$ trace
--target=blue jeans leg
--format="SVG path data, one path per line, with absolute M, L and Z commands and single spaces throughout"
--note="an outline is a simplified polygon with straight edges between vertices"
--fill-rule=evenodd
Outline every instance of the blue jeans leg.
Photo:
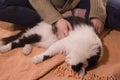
M 31 8 L 32 7 L 29 2 L 28 0 L 3 0 L 6 6 L 20 6 L 27 7 Z
M 37 23 L 38 21 L 39 23 L 40 17 L 37 13 L 31 6 L 28 1 L 29 0 L 0 0 L 0 20 L 14 23 L 15 24 L 29 26 L 27 25 L 32 25 Z
M 106 24 L 108 27 L 119 28 L 120 28 L 120 0 L 108 0 L 107 5 L 107 17 Z

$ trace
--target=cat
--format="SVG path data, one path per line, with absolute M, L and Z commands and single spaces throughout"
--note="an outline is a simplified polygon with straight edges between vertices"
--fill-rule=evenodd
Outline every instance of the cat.
M 32 48 L 32 45 L 39 46 L 37 47 L 47 48 L 45 52 L 41 53 L 38 55 L 33 57 L 32 61 L 37 64 L 59 53 L 63 53 L 63 51 L 66 55 L 66 57 L 65 62 L 69 65 L 70 65 L 72 70 L 81 74 L 84 75 L 88 67 L 95 65 L 102 56 L 102 54 L 103 48 L 101 39 L 99 38 L 93 25 L 89 20 L 86 20 L 82 18 L 74 16 L 72 16 L 70 17 L 64 18 L 67 20 L 71 23 L 73 30 L 69 31 L 69 35 L 68 36 L 64 38 L 59 40 L 56 35 L 57 29 L 55 26 L 56 25 L 51 25 L 47 23 L 44 21 L 42 21 L 36 25 L 31 28 L 21 32 L 19 34 L 5 38 L 1 39 L 0 42 L 0 52 L 6 52 L 15 48 L 19 47 L 23 47 L 23 52 L 26 56 L 27 55 L 31 52 Z

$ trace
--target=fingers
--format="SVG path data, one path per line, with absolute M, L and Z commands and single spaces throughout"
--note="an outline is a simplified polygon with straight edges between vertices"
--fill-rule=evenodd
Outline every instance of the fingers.
M 102 24 L 98 22 L 94 23 L 96 30 L 98 33 L 98 34 L 102 33 L 103 29 L 102 31 Z
M 103 32 L 104 28 L 104 24 L 98 19 L 92 19 L 91 21 L 93 24 L 98 34 L 101 34 Z
M 69 22 L 68 25 L 68 30 L 72 30 L 72 26 Z
M 97 28 L 96 29 L 99 35 L 100 34 L 103 32 L 103 28 L 99 27 Z
M 58 39 L 61 39 L 67 36 L 68 36 L 69 31 L 66 27 L 66 29 L 62 30 L 64 31 L 58 30 L 57 35 Z
M 68 36 L 70 30 L 72 30 L 72 26 L 71 25 L 68 21 L 64 19 L 61 19 L 56 22 L 57 31 L 57 35 L 58 39 L 61 39 L 67 36 Z
M 58 39 L 62 39 L 64 36 L 64 34 L 62 33 L 57 33 L 57 37 Z
M 100 34 L 102 32 L 101 25 L 100 25 L 96 23 L 94 23 L 95 28 L 98 34 Z
M 65 37 L 68 36 L 69 30 L 67 29 L 63 32 Z

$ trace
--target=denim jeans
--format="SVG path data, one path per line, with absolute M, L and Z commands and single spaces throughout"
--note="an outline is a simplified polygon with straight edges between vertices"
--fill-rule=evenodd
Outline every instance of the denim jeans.
M 9 22 L 14 23 L 20 25 L 29 26 L 27 25 L 32 25 L 38 22 L 39 22 L 40 17 L 39 16 L 37 13 L 32 7 L 28 1 L 29 0 L 0 0 L 0 20 Z
M 120 0 L 108 0 L 107 5 L 107 17 L 106 24 L 108 27 L 119 28 L 120 28 Z
M 0 20 L 10 22 L 21 25 L 31 25 L 36 23 L 39 22 L 40 18 L 40 17 L 37 13 L 32 7 L 28 1 L 29 0 L 0 0 Z M 89 7 L 89 3 L 88 1 L 90 0 L 81 0 L 80 3 L 80 5 L 77 5 L 78 8 L 82 8 L 86 9 L 87 7 L 87 14 L 85 15 L 87 19 L 89 15 L 89 11 L 90 5 Z

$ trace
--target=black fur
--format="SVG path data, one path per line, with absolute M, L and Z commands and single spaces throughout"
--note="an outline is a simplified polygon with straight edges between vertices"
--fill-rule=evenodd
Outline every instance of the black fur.
M 54 26 L 52 28 L 53 34 L 56 34 L 57 32 L 57 26 L 56 28 L 55 24 L 51 25 Z
M 100 57 L 101 49 L 101 47 L 99 47 L 98 50 L 99 50 L 96 55 L 92 56 L 88 59 L 87 58 L 88 64 L 88 65 L 86 69 L 89 70 L 89 68 L 93 67 L 98 61 Z M 74 65 L 71 66 L 72 70 L 76 71 L 74 72 L 79 72 L 81 69 L 83 65 L 83 63 L 78 63 L 80 64 Z
M 50 56 L 44 56 L 43 61 L 44 61 L 50 58 Z
M 65 19 L 70 22 L 74 30 L 74 26 L 72 25 L 79 25 L 83 24 L 87 25 L 85 24 L 92 26 L 94 25 L 87 19 L 84 19 L 77 16 L 72 16 L 65 18 Z
M 37 35 L 38 34 L 34 34 L 27 37 L 23 37 L 22 39 L 20 39 L 18 43 L 16 42 L 12 42 L 12 49 L 19 47 L 22 47 L 26 44 L 31 44 L 37 42 L 39 42 L 41 40 L 41 36 Z
M 15 35 L 5 38 L 2 39 L 3 42 L 4 40 L 4 44 L 9 44 L 7 43 L 11 42 L 15 40 L 22 35 L 25 31 L 23 31 Z
M 72 26 L 73 31 L 75 26 L 76 28 L 76 25 L 80 25 L 85 24 L 86 25 L 90 25 L 91 27 L 94 26 L 90 21 L 91 20 L 80 18 L 82 17 L 74 16 L 70 16 L 63 19 L 66 19 L 69 23 L 70 21 L 70 23 Z M 57 32 L 57 28 L 55 24 L 55 23 L 51 26 L 53 26 L 53 30 L 54 34 Z M 95 31 L 96 31 L 96 30 L 95 29 Z
M 92 56 L 88 59 L 87 58 L 88 64 L 87 70 L 88 69 L 95 65 L 98 61 L 100 57 L 101 51 L 101 47 L 98 47 L 98 53 L 97 51 L 96 55 Z
M 72 65 L 71 67 L 73 71 L 78 72 L 80 71 L 83 65 L 83 63 L 80 63 L 76 65 Z

